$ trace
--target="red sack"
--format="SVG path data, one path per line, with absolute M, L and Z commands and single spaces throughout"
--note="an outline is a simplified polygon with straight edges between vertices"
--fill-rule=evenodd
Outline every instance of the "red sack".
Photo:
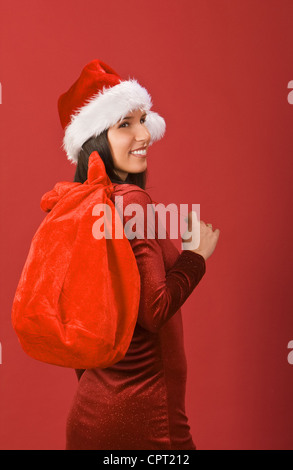
M 44 211 L 49 212 L 34 235 L 15 295 L 12 308 L 12 323 L 24 351 L 33 358 L 51 364 L 79 369 L 87 369 L 96 367 L 105 368 L 116 363 L 124 357 L 130 344 L 137 319 L 140 295 L 140 278 L 136 260 L 129 241 L 124 232 L 121 217 L 110 198 L 114 188 L 105 170 L 104 164 L 97 152 L 93 152 L 89 159 L 88 179 L 83 184 L 74 182 L 59 182 L 41 198 L 41 207 Z M 94 223 L 102 218 L 101 232 L 112 224 L 112 238 L 95 238 L 92 231 Z M 106 204 L 111 208 L 112 222 L 102 214 L 98 219 L 93 211 L 94 206 L 99 203 Z M 122 239 L 115 238 L 115 218 L 122 229 Z

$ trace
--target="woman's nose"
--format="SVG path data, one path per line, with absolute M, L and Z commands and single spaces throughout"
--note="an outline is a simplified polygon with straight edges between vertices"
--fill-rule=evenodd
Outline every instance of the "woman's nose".
M 145 126 L 140 126 L 140 127 L 137 131 L 135 136 L 138 141 L 144 140 L 148 142 L 151 138 L 150 132 L 148 130 Z

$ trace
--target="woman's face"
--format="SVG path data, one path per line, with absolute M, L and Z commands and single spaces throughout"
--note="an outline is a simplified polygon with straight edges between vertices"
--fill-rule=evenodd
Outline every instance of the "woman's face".
M 139 173 L 145 171 L 147 167 L 147 152 L 151 137 L 151 136 L 145 124 L 146 112 L 139 109 L 128 113 L 124 119 L 108 129 L 108 138 L 109 144 L 113 158 L 115 173 L 125 181 L 127 177 L 128 173 Z M 131 153 L 136 150 L 144 150 L 145 150 L 144 154 Z

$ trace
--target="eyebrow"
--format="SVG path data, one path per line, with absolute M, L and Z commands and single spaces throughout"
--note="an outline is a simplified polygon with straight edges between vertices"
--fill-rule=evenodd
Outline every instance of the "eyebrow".
M 131 119 L 134 117 L 132 116 L 127 116 L 125 117 L 121 120 L 126 119 Z M 148 113 L 144 112 L 146 113 L 143 113 L 141 117 L 146 115 Z

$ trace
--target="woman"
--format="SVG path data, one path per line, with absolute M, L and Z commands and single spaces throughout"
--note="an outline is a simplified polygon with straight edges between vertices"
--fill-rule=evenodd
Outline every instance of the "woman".
M 190 295 L 205 273 L 205 261 L 214 251 L 219 235 L 219 229 L 214 231 L 201 220 L 200 227 L 200 244 L 196 250 L 183 250 L 180 254 L 167 234 L 166 238 L 147 238 L 147 204 L 152 204 L 152 199 L 145 190 L 147 166 L 147 154 L 150 145 L 164 135 L 165 121 L 156 113 L 152 112 L 150 96 L 136 81 L 122 81 L 116 72 L 103 62 L 96 60 L 87 64 L 76 83 L 59 98 L 58 104 L 61 123 L 65 129 L 64 146 L 69 159 L 77 165 L 74 181 L 83 183 L 87 180 L 88 162 L 91 154 L 95 149 L 104 163 L 105 169 L 114 186 L 114 192 L 111 197 L 114 203 L 116 195 L 123 196 L 123 207 L 135 202 L 143 208 L 143 219 L 136 229 L 140 235 L 129 239 L 139 270 L 141 281 L 141 294 L 137 322 L 129 348 L 124 358 L 112 366 L 104 369 L 99 368 L 76 371 L 79 381 L 78 386 L 67 421 L 66 449 L 71 450 L 101 449 L 108 450 L 196 449 L 185 412 L 185 395 L 187 367 L 183 341 L 183 328 L 180 308 Z M 124 226 L 133 217 L 122 213 Z M 190 230 L 192 221 L 192 212 L 188 217 Z

